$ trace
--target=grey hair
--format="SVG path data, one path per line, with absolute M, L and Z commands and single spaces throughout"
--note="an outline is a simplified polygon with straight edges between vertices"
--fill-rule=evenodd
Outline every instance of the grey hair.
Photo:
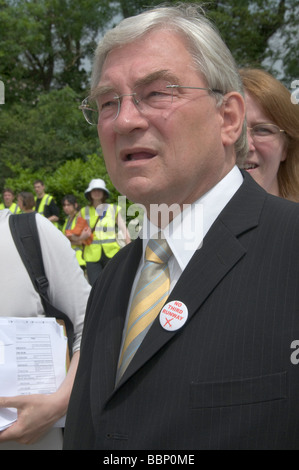
M 100 80 L 103 65 L 108 54 L 112 50 L 134 41 L 154 30 L 165 29 L 179 33 L 185 40 L 190 53 L 193 58 L 195 66 L 205 80 L 208 87 L 212 89 L 221 90 L 224 94 L 235 91 L 244 96 L 243 85 L 236 65 L 231 53 L 216 28 L 205 15 L 203 8 L 197 5 L 185 4 L 174 6 L 163 6 L 148 10 L 136 16 L 123 19 L 117 26 L 106 33 L 97 46 L 94 59 L 91 81 L 91 91 L 96 88 Z M 248 152 L 246 122 L 244 122 L 242 133 L 235 144 L 238 164 L 244 160 Z M 223 95 L 215 94 L 217 104 L 221 105 L 223 101 Z

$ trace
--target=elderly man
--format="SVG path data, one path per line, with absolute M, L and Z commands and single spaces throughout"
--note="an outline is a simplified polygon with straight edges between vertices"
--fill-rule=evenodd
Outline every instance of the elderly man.
M 299 208 L 294 204 L 269 195 L 248 176 L 237 169 L 236 162 L 245 157 L 247 149 L 243 94 L 240 79 L 230 52 L 204 15 L 187 5 L 179 7 L 161 7 L 124 20 L 101 40 L 96 51 L 90 96 L 81 105 L 88 122 L 96 124 L 108 172 L 113 183 L 120 192 L 146 209 L 145 224 L 140 237 L 117 254 L 93 288 L 87 310 L 80 362 L 68 412 L 65 436 L 65 449 L 147 450 L 208 449 L 258 449 L 299 448 L 298 397 L 299 376 L 296 366 L 296 341 L 299 337 L 299 264 Z

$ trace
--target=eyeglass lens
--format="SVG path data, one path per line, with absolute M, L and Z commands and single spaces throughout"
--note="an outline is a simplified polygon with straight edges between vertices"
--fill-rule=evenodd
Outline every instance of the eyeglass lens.
M 123 98 L 127 96 L 132 97 L 134 103 L 143 114 L 153 109 L 166 109 L 171 105 L 174 95 L 178 94 L 178 90 L 171 88 L 167 88 L 170 84 L 169 82 L 161 79 L 150 82 L 135 87 L 132 94 L 117 95 L 114 90 L 97 95 L 92 101 L 85 100 L 82 104 L 81 108 L 87 121 L 91 124 L 97 124 L 98 121 L 111 120 L 116 119 L 120 111 L 121 105 Z
M 275 139 L 280 133 L 285 131 L 280 130 L 279 127 L 274 124 L 259 124 L 250 129 L 249 127 L 249 131 L 253 139 L 257 141 L 270 141 Z

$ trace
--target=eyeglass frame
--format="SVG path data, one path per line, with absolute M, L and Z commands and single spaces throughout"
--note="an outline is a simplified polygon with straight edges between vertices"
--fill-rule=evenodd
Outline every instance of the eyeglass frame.
M 277 132 L 272 134 L 274 139 L 276 135 L 280 135 L 280 133 L 285 133 L 283 134 L 287 135 L 287 132 L 286 131 L 279 128 L 279 126 L 273 123 L 259 123 L 252 127 L 247 126 L 247 130 L 248 130 L 252 139 L 255 140 L 256 136 L 254 134 L 253 136 L 251 132 L 255 127 L 262 126 L 274 126 L 277 130 Z M 258 138 L 267 140 L 267 138 L 270 137 L 270 138 L 272 137 L 270 134 L 269 136 L 258 136 Z M 268 141 L 272 141 L 270 140 L 268 140 Z
M 211 93 L 219 94 L 223 95 L 225 94 L 221 90 L 204 87 L 200 87 L 186 86 L 176 85 L 170 84 L 165 86 L 167 87 L 165 88 L 176 89 L 181 88 L 188 89 L 192 89 L 205 90 L 210 92 Z M 116 120 L 119 115 L 121 107 L 121 98 L 125 96 L 131 96 L 133 97 L 133 101 L 136 106 L 139 104 L 140 100 L 139 101 L 135 98 L 136 94 L 137 93 L 132 93 L 128 94 L 117 95 L 113 98 L 118 102 L 118 110 L 116 115 L 112 120 L 112 121 Z M 89 107 L 83 102 L 85 102 L 91 97 L 89 96 L 84 99 L 79 107 L 79 108 L 83 113 L 85 120 L 91 125 L 98 125 L 95 123 L 90 122 L 87 117 L 84 111 L 84 110 Z M 94 112 L 98 112 L 92 108 L 88 108 Z

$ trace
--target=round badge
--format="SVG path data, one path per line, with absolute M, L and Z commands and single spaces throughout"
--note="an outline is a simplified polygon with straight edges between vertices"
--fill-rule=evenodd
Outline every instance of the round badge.
M 165 305 L 162 309 L 160 313 L 160 323 L 163 328 L 168 331 L 174 331 L 182 327 L 185 323 L 188 317 L 188 310 L 185 304 L 179 301 L 171 301 Z

